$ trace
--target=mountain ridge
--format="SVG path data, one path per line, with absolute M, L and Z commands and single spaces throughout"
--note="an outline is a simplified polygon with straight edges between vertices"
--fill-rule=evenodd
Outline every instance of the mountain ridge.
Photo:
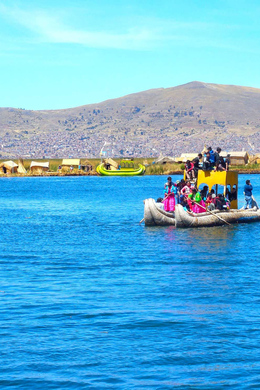
M 153 156 L 160 152 L 164 154 L 176 155 L 181 152 L 201 150 L 205 143 L 235 150 L 245 149 L 253 153 L 260 150 L 260 89 L 251 87 L 206 83 L 198 81 L 193 81 L 176 87 L 151 89 L 96 103 L 58 110 L 31 110 L 17 109 L 10 107 L 0 109 L 0 157 L 8 156 L 13 157 L 18 156 L 40 158 L 44 156 L 58 158 L 69 155 L 76 156 L 97 157 L 104 141 L 114 143 L 115 155 L 136 156 Z

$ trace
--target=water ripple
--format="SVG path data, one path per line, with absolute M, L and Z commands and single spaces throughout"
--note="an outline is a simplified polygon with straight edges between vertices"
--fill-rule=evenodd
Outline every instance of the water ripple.
M 27 389 L 173 389 L 223 389 L 251 389 L 259 387 L 260 367 L 260 317 L 259 313 L 260 293 L 260 278 L 258 257 L 259 225 L 255 224 L 207 229 L 178 230 L 173 227 L 147 228 L 138 224 L 143 214 L 143 198 L 161 196 L 165 177 L 108 178 L 86 177 L 82 178 L 19 178 L 1 181 L 0 203 L 2 223 L 0 267 L 0 311 L 1 365 L 0 388 Z M 260 198 L 260 180 L 255 175 L 252 179 L 255 196 Z M 249 177 L 241 176 L 239 181 L 243 182 Z M 241 192 L 239 202 L 244 197 Z

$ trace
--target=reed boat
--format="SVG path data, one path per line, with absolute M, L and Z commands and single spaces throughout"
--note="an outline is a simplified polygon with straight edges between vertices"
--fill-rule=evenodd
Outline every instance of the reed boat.
M 175 225 L 175 218 L 173 213 L 168 212 L 164 210 L 159 207 L 158 203 L 156 203 L 154 199 L 150 198 L 144 200 L 144 221 L 146 226 L 164 226 Z
M 260 210 L 255 206 L 251 209 L 229 210 L 225 211 L 215 210 L 211 212 L 207 212 L 198 214 L 186 212 L 181 205 L 177 204 L 175 208 L 175 224 L 176 228 L 205 227 L 219 226 L 227 224 L 243 223 L 247 223 L 251 222 L 260 221 Z
M 104 163 L 100 164 L 99 164 L 96 169 L 98 174 L 102 175 L 103 176 L 134 176 L 143 175 L 145 172 L 145 168 L 142 164 L 138 164 L 138 168 L 132 168 L 126 169 L 122 168 L 117 170 L 112 170 L 106 169 Z
M 230 210 L 215 210 L 197 214 L 185 211 L 181 205 L 176 205 L 174 214 L 165 211 L 161 209 L 154 199 L 146 199 L 144 202 L 144 221 L 146 226 L 165 226 L 174 225 L 177 227 L 203 227 L 218 226 L 228 224 L 243 223 L 247 223 L 256 221 L 260 221 L 260 209 L 253 198 L 253 208 L 244 210 L 242 209 L 238 210 L 237 195 L 230 203 Z M 209 192 L 213 187 L 217 196 L 221 192 L 225 195 L 233 189 L 237 192 L 238 188 L 238 176 L 237 172 L 227 171 L 209 171 L 199 170 L 196 185 L 198 189 L 201 186 L 207 185 Z
M 120 164 L 110 158 L 106 159 L 97 166 L 96 170 L 99 175 L 106 176 L 134 176 L 143 175 L 145 172 L 145 166 L 141 164 L 135 165 L 137 164 L 134 164 L 133 160 L 129 160 L 125 159 L 120 162 Z

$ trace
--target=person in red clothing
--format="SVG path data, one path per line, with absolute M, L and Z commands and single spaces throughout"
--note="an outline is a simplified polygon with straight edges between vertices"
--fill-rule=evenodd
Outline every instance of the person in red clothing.
M 195 179 L 195 174 L 194 163 L 193 163 L 189 160 L 187 160 L 185 166 L 186 177 L 188 180 Z
M 181 196 L 185 196 L 187 199 L 188 195 L 192 192 L 191 186 L 191 183 L 189 182 L 188 181 L 186 185 L 185 183 L 185 186 L 180 190 L 180 194 Z

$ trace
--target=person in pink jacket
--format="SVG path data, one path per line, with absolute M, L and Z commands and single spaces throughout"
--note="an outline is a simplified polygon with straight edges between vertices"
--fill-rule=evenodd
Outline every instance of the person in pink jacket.
M 174 212 L 175 208 L 175 196 L 177 192 L 177 188 L 176 184 L 172 182 L 172 178 L 170 177 L 168 177 L 164 192 L 165 196 L 164 201 L 163 199 L 164 205 L 164 209 L 165 211 Z

